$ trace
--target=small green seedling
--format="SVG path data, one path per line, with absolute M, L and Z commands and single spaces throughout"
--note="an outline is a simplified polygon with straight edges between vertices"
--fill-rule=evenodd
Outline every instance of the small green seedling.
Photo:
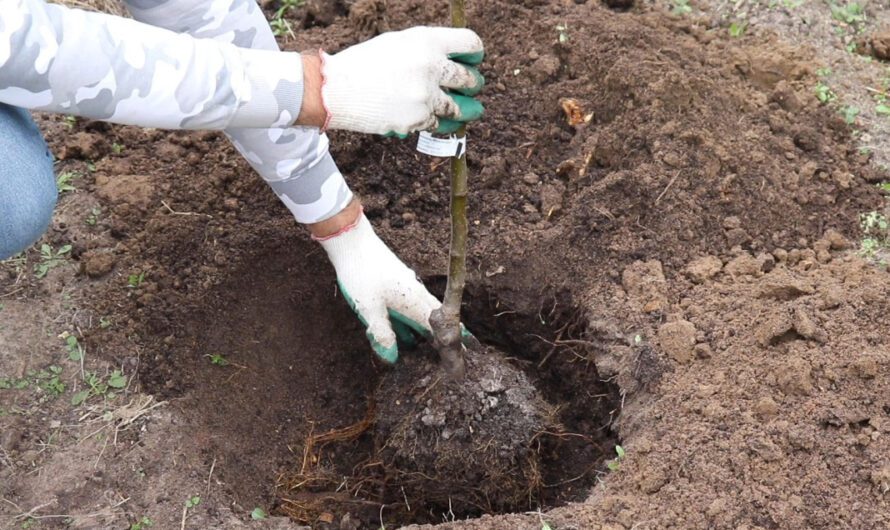
M 75 178 L 79 177 L 81 173 L 74 171 L 61 172 L 57 177 L 56 181 L 58 192 L 61 194 L 67 192 L 72 192 L 78 189 L 70 182 Z
M 104 316 L 99 318 L 99 326 L 101 329 L 105 329 L 109 328 L 112 324 L 110 317 Z
M 73 128 L 77 122 L 77 118 L 78 117 L 69 115 L 70 116 L 67 116 L 63 117 L 63 122 L 69 129 L 73 129 Z
M 61 247 L 56 251 L 48 244 L 42 244 L 40 252 L 40 263 L 35 264 L 34 269 L 35 276 L 39 279 L 45 277 L 50 270 L 62 264 L 67 256 L 72 250 L 72 245 L 65 245 Z
M 748 21 L 742 21 L 740 22 L 732 22 L 729 27 L 729 32 L 730 36 L 734 38 L 738 38 L 742 36 L 745 32 L 748 26 Z
M 887 116 L 890 115 L 890 107 L 886 104 L 882 103 L 877 105 L 876 104 L 875 110 L 876 114 L 883 116 Z
M 623 447 L 619 445 L 615 445 L 615 449 L 617 457 L 607 463 L 607 468 L 611 471 L 617 471 L 620 467 L 620 463 L 625 456 L 625 451 Z
M 682 15 L 686 14 L 691 13 L 693 9 L 689 4 L 691 0 L 673 0 L 673 6 L 671 12 L 676 15 Z
M 305 0 L 281 0 L 280 7 L 275 12 L 270 23 L 274 36 L 280 36 L 287 34 L 293 37 L 294 33 L 289 23 L 285 17 L 290 11 L 305 4 Z
M 108 379 L 108 386 L 115 389 L 124 389 L 127 385 L 127 377 L 119 370 L 114 370 Z
M 204 356 L 209 358 L 211 363 L 218 366 L 225 366 L 229 364 L 229 362 L 223 355 L 219 354 L 208 354 Z
M 154 524 L 152 520 L 147 517 L 143 517 L 137 522 L 130 525 L 130 530 L 145 530 L 150 527 Z
M 890 220 L 880 212 L 874 211 L 860 215 L 860 226 L 863 233 L 860 248 L 860 253 L 863 257 L 870 258 L 875 258 L 880 256 L 878 255 L 886 256 L 885 253 L 890 252 Z
M 855 122 L 857 117 L 860 113 L 860 108 L 853 106 L 844 106 L 841 110 L 845 123 L 852 126 Z
M 117 154 L 121 154 L 124 151 L 125 147 L 124 145 L 117 142 L 112 143 L 112 149 L 113 153 Z
M 878 189 L 882 191 L 890 193 L 890 182 L 884 182 L 877 185 Z M 1 310 L 3 308 L 1 307 L 0 307 Z
M 820 102 L 824 104 L 832 102 L 836 100 L 837 96 L 829 86 L 824 83 L 820 81 L 815 88 L 815 93 L 817 98 Z
M 263 520 L 267 518 L 269 514 L 259 507 L 255 507 L 251 513 L 251 520 Z
M 85 222 L 88 226 L 95 226 L 98 224 L 99 216 L 102 211 L 100 207 L 94 207 L 90 209 L 90 214 L 86 217 Z
M 74 394 L 71 400 L 71 404 L 75 406 L 80 405 L 95 396 L 111 396 L 110 390 L 115 389 L 124 389 L 127 385 L 127 377 L 122 374 L 120 370 L 114 370 L 106 380 L 94 372 L 86 372 L 84 382 L 88 387 Z
M 192 509 L 196 507 L 200 504 L 201 500 L 200 496 L 194 496 L 186 500 L 185 505 L 186 509 Z
M 128 277 L 128 286 L 131 288 L 137 288 L 141 286 L 145 278 L 145 272 L 141 272 L 137 274 L 130 274 Z
M 68 353 L 69 360 L 76 361 L 80 361 L 83 357 L 83 348 L 79 343 L 77 338 L 72 335 L 68 335 L 65 339 L 66 345 L 66 349 Z
M 848 4 L 844 5 L 831 4 L 831 10 L 832 18 L 850 26 L 856 26 L 865 22 L 867 18 L 863 6 L 856 2 L 852 2 Z

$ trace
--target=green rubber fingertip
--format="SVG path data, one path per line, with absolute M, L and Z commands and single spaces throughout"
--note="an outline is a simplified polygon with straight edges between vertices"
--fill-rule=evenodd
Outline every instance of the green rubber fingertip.
M 475 83 L 473 87 L 469 88 L 462 88 L 450 89 L 456 92 L 468 96 L 473 96 L 478 94 L 485 87 L 485 79 L 478 69 L 473 67 L 465 67 L 472 74 L 475 79 Z
M 403 322 L 395 318 L 391 318 L 391 324 L 397 338 L 397 343 L 401 346 L 411 348 L 415 347 L 417 344 L 417 340 L 410 326 Z
M 435 132 L 441 134 L 452 134 L 458 131 L 459 128 L 464 125 L 464 123 L 456 120 L 444 119 L 440 119 L 439 124 Z
M 478 65 L 484 60 L 485 54 L 484 50 L 478 52 L 464 53 L 453 53 L 448 55 L 449 59 L 466 64 L 473 65 Z
M 431 331 L 418 322 L 410 318 L 395 310 L 389 309 L 389 313 L 391 320 L 395 323 L 406 326 L 418 334 L 428 339 L 432 337 Z
M 398 346 L 396 342 L 391 347 L 386 347 L 379 343 L 376 339 L 370 332 L 366 332 L 366 335 L 376 355 L 383 361 L 389 364 L 394 364 L 398 359 Z
M 484 107 L 479 101 L 471 97 L 456 94 L 452 94 L 451 96 L 457 104 L 460 112 L 459 121 L 467 122 L 481 118 L 484 112 Z
M 395 137 L 403 140 L 408 138 L 409 134 L 398 133 L 394 131 L 390 131 L 384 135 L 384 137 L 388 137 L 390 138 Z

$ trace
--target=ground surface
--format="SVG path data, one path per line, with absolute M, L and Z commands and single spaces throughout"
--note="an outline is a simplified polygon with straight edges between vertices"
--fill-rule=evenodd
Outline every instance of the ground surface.
M 619 13 L 591 1 L 473 1 L 470 17 L 488 45 L 486 119 L 472 128 L 470 168 L 474 173 L 467 322 L 480 339 L 505 351 L 557 410 L 560 431 L 542 435 L 543 482 L 529 503 L 509 507 L 517 513 L 449 523 L 444 528 L 552 529 L 879 529 L 890 525 L 890 275 L 858 257 L 860 213 L 883 208 L 881 162 L 889 156 L 881 116 L 866 86 L 879 90 L 884 64 L 848 52 L 848 42 L 870 39 L 881 19 L 880 3 L 868 6 L 869 19 L 841 36 L 828 5 L 692 4 L 691 13 L 669 15 L 677 5 L 644 5 Z M 149 528 L 181 528 L 297 528 L 285 516 L 251 521 L 253 508 L 296 515 L 315 528 L 388 528 L 411 521 L 427 524 L 480 513 L 478 507 L 441 505 L 352 481 L 371 465 L 374 439 L 348 430 L 371 416 L 370 399 L 384 372 L 373 365 L 360 325 L 337 294 L 327 260 L 219 134 L 143 130 L 41 117 L 41 125 L 74 190 L 64 192 L 52 228 L 38 245 L 0 268 L 0 528 Z M 410 143 L 333 133 L 334 153 L 382 237 L 439 292 L 446 258 L 447 164 L 415 154 Z M 445 22 L 448 9 L 418 0 L 313 3 L 288 15 L 296 36 L 281 40 L 290 49 L 324 46 L 333 52 L 384 29 Z M 568 125 L 560 101 L 572 97 L 581 107 L 582 124 Z M 821 78 L 839 98 L 821 105 L 814 92 Z M 338 440 L 306 449 L 308 439 L 333 429 Z M 846 96 L 861 109 L 851 126 L 844 122 Z M 731 21 L 750 22 L 740 38 L 728 35 Z M 606 468 L 619 442 L 626 455 Z M 309 468 L 316 483 L 294 483 Z

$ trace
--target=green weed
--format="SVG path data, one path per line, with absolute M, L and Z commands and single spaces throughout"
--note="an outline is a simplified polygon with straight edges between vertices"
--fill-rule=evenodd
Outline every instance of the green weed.
M 748 21 L 743 21 L 739 22 L 732 22 L 729 27 L 729 33 L 731 37 L 736 38 L 741 37 L 745 32 L 748 26 Z
M 145 530 L 150 527 L 154 524 L 150 518 L 146 517 L 142 517 L 139 521 L 130 525 L 130 530 Z
M 263 520 L 267 518 L 268 514 L 260 507 L 256 507 L 251 513 L 251 520 Z
M 860 248 L 860 254 L 867 258 L 875 258 L 884 253 L 890 251 L 890 220 L 883 214 L 876 211 L 860 214 L 860 226 L 862 233 L 862 238 Z
M 79 172 L 75 171 L 67 171 L 60 173 L 57 177 L 56 181 L 58 192 L 61 194 L 67 192 L 72 192 L 78 189 L 70 182 L 75 178 L 81 176 Z
M 218 366 L 225 366 L 229 364 L 229 362 L 223 355 L 219 354 L 208 354 L 204 356 L 209 358 L 211 363 Z
M 856 2 L 851 2 L 844 5 L 840 5 L 832 3 L 830 7 L 831 9 L 832 18 L 847 25 L 855 27 L 865 22 L 866 20 L 866 15 L 862 6 Z
M 85 224 L 91 226 L 95 226 L 98 224 L 99 216 L 102 211 L 100 207 L 94 207 L 90 209 L 90 213 L 85 220 Z
M 281 36 L 285 34 L 295 36 L 289 22 L 286 20 L 285 16 L 292 10 L 305 4 L 305 0 L 281 0 L 280 6 L 273 15 L 270 25 L 275 36 Z
M 137 288 L 141 286 L 144 281 L 145 277 L 145 272 L 141 272 L 137 274 L 130 274 L 128 277 L 128 286 L 131 288 Z
M 39 279 L 45 277 L 50 270 L 64 263 L 65 259 L 72 249 L 72 245 L 65 245 L 61 247 L 56 251 L 48 244 L 42 244 L 40 252 L 40 262 L 34 265 L 34 270 L 35 276 Z
M 689 4 L 691 0 L 672 0 L 673 6 L 671 12 L 676 15 L 682 15 L 686 14 L 691 13 L 693 9 Z
M 69 360 L 76 361 L 82 360 L 84 351 L 82 347 L 79 343 L 77 337 L 66 332 L 59 336 L 65 341 L 65 348 L 68 353 Z
M 31 387 L 45 394 L 40 400 L 41 403 L 49 399 L 59 397 L 65 390 L 67 385 L 60 379 L 64 368 L 54 365 L 52 365 L 44 369 L 36 370 L 29 370 L 24 378 L 0 378 L 0 390 L 14 389 L 15 390 L 23 390 Z
M 837 100 L 837 96 L 833 90 L 829 86 L 824 83 L 820 81 L 815 88 L 815 93 L 817 98 L 820 102 L 824 104 L 832 102 Z
M 125 388 L 127 384 L 127 377 L 122 374 L 120 370 L 114 370 L 106 380 L 94 372 L 86 372 L 84 382 L 88 387 L 74 394 L 71 400 L 71 404 L 75 406 L 82 404 L 92 397 L 110 395 L 111 390 L 119 390 Z
M 615 449 L 617 457 L 607 463 L 607 468 L 611 471 L 617 471 L 620 467 L 620 463 L 624 458 L 626 453 L 623 447 L 619 445 L 615 445 Z
M 845 122 L 849 125 L 854 124 L 856 119 L 860 112 L 860 109 L 857 107 L 848 105 L 841 109 L 841 113 L 843 117 Z

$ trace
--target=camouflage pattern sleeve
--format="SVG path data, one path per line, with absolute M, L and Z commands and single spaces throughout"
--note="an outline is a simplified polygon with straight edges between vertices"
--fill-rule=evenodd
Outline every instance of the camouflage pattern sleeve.
M 35 0 L 0 0 L 0 102 L 35 110 L 57 112 L 125 124 L 172 129 L 222 129 L 286 127 L 294 123 L 301 107 L 303 90 L 302 63 L 299 54 L 239 47 L 240 41 L 249 37 L 222 39 L 203 39 L 124 18 L 72 9 Z M 134 1 L 135 7 L 160 3 L 150 0 Z M 196 0 L 190 4 L 212 4 L 220 0 Z
M 330 154 L 328 137 L 315 128 L 293 127 L 272 127 L 267 129 L 247 128 L 229 128 L 225 132 L 236 148 L 268 184 L 292 213 L 297 221 L 303 223 L 314 223 L 333 217 L 349 204 L 353 195 Z M 246 48 L 268 50 L 271 54 L 279 49 L 273 33 L 256 0 L 125 0 L 129 10 L 136 20 L 176 32 Z

